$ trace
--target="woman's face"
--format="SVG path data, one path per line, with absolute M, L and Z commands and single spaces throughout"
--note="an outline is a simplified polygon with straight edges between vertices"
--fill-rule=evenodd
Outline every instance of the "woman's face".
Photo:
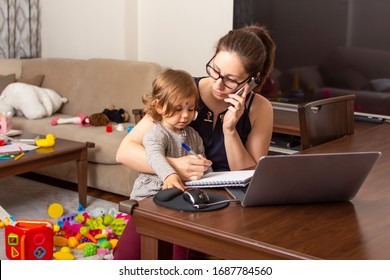
M 248 79 L 249 75 L 246 72 L 242 63 L 238 55 L 234 53 L 225 51 L 220 51 L 209 64 L 221 77 L 216 79 L 211 78 L 211 83 L 213 96 L 217 99 L 223 100 L 229 96 L 227 95 L 235 92 L 245 85 L 240 83 Z M 225 86 L 226 81 L 224 85 L 221 76 L 224 80 L 228 79 L 235 82 L 240 85 L 235 89 L 231 89 Z

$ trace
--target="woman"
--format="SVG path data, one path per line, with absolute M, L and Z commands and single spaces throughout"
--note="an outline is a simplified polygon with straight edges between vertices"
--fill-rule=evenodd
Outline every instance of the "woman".
M 216 164 L 221 153 L 226 154 L 227 164 L 224 169 L 222 163 L 218 163 L 214 171 L 225 169 L 236 170 L 246 169 L 255 167 L 260 157 L 267 154 L 272 134 L 273 118 L 272 105 L 267 99 L 258 94 L 251 94 L 245 90 L 242 96 L 233 94 L 239 89 L 244 86 L 252 74 L 260 78 L 260 84 L 255 90 L 259 90 L 261 86 L 272 70 L 275 53 L 275 46 L 266 29 L 262 26 L 249 26 L 237 30 L 233 30 L 219 40 L 214 56 L 207 65 L 208 77 L 197 79 L 200 101 L 199 115 L 196 122 L 191 125 L 201 134 L 206 148 L 206 155 L 209 160 L 192 157 L 170 158 L 169 161 L 183 180 L 191 180 L 200 179 L 212 161 Z M 151 127 L 153 123 L 149 116 L 145 116 L 123 140 L 117 152 L 117 161 L 132 169 L 142 172 L 153 172 L 147 163 L 142 141 L 144 135 Z M 200 131 L 199 126 L 212 124 L 212 131 Z M 218 152 L 214 151 L 213 146 L 218 145 Z M 241 132 L 235 128 L 240 125 Z M 210 134 L 219 131 L 218 135 Z M 213 144 L 209 144 L 212 138 Z
M 209 76 L 202 78 L 196 78 L 199 94 L 199 110 L 197 119 L 190 124 L 201 134 L 205 148 L 206 159 L 189 156 L 167 159 L 183 181 L 200 179 L 211 164 L 214 171 L 252 169 L 256 166 L 260 158 L 268 153 L 268 149 L 272 134 L 273 122 L 273 112 L 271 103 L 261 95 L 252 93 L 247 84 L 253 77 L 260 82 L 254 91 L 258 91 L 272 70 L 275 56 L 275 45 L 265 27 L 252 25 L 231 31 L 219 40 L 215 54 L 207 64 L 206 69 Z M 153 173 L 151 167 L 147 164 L 145 150 L 141 143 L 146 132 L 154 125 L 150 116 L 145 116 L 122 141 L 117 153 L 117 161 L 128 167 L 140 172 Z M 120 239 L 114 254 L 114 259 L 125 259 L 128 244 L 125 230 Z M 244 87 L 243 95 L 236 95 L 235 92 Z

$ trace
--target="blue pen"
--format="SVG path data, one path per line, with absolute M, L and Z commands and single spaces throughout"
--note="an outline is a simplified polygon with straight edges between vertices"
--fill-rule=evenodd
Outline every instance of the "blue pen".
M 182 143 L 182 147 L 191 154 L 194 155 L 199 158 L 197 154 L 188 146 L 183 142 Z

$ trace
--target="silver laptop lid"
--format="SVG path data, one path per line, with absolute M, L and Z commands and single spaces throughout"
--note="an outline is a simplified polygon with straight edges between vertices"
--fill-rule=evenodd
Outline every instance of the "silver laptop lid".
M 252 206 L 282 204 L 309 203 L 326 202 L 347 201 L 352 199 L 357 193 L 369 173 L 380 156 L 381 152 L 349 152 L 347 153 L 305 154 L 283 155 L 266 156 L 261 158 L 257 166 L 253 177 L 242 201 L 242 206 Z

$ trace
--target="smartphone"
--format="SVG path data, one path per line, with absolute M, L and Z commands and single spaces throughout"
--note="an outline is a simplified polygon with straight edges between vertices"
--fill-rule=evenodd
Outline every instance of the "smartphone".
M 253 90 L 256 86 L 258 86 L 260 81 L 259 80 L 258 78 L 254 77 L 252 77 L 248 83 L 249 85 L 249 92 Z M 244 90 L 246 86 L 246 85 L 244 86 L 237 91 L 236 94 L 241 96 L 242 95 Z

